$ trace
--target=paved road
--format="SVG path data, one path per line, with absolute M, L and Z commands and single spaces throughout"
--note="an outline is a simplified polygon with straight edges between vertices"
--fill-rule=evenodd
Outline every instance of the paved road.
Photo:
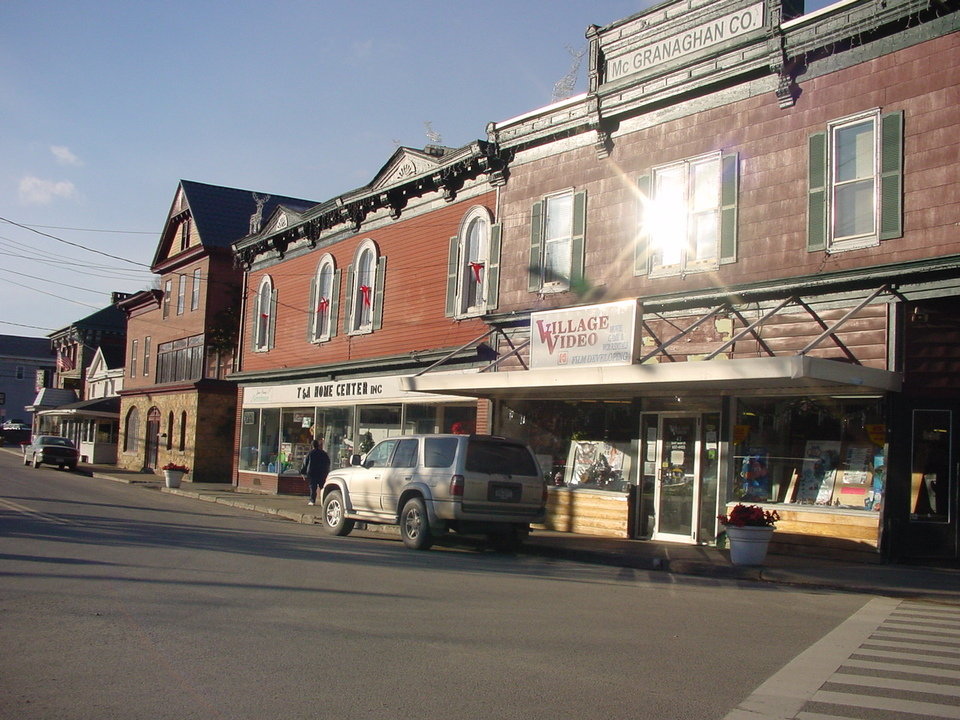
M 796 658 L 752 693 L 726 720 L 764 720 L 768 718 L 797 718 L 801 720 L 823 720 L 857 718 L 960 718 L 960 608 L 882 598 L 873 600 L 834 630 Z
M 0 454 L 0 719 L 30 720 L 34 718 L 382 718 L 673 718 L 720 719 L 791 661 L 869 604 L 870 597 L 496 554 L 455 547 L 414 554 L 395 541 L 376 537 L 329 538 L 317 527 L 44 468 L 27 468 Z

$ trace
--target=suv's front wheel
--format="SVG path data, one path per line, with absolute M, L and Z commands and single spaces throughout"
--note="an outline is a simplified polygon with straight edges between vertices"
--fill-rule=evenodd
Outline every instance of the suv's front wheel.
M 325 530 L 330 534 L 337 536 L 344 536 L 350 533 L 354 527 L 354 520 L 347 518 L 345 514 L 345 506 L 341 490 L 332 490 L 325 498 L 322 505 L 322 523 Z
M 433 545 L 433 539 L 424 502 L 420 497 L 410 498 L 404 505 L 400 517 L 400 529 L 402 538 L 406 547 L 417 550 L 427 550 Z

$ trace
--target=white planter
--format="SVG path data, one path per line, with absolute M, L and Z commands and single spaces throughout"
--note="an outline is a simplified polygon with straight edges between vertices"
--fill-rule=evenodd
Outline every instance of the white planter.
M 735 565 L 761 565 L 765 560 L 770 540 L 774 531 L 774 527 L 738 527 L 727 525 L 726 531 L 730 549 L 730 560 Z
M 169 488 L 178 488 L 180 485 L 183 477 L 185 473 L 177 470 L 164 470 L 165 486 Z

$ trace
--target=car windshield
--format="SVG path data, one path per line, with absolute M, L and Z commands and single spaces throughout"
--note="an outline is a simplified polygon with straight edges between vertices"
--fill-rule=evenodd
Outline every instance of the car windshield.
M 527 476 L 538 476 L 538 471 L 534 459 L 525 446 L 498 440 L 491 440 L 474 438 L 469 441 L 465 466 L 465 470 L 493 474 L 501 474 Z
M 39 438 L 39 444 L 44 445 L 54 445 L 68 447 L 74 447 L 73 443 L 70 439 L 62 437 L 52 437 L 48 436 Z

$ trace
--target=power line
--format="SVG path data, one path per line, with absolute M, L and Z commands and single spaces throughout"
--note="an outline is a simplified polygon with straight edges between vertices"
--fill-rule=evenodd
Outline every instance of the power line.
M 42 236 L 50 238 L 62 243 L 117 260 L 136 265 L 149 268 L 149 265 L 128 259 L 123 257 L 86 247 L 80 244 L 71 242 L 50 234 L 33 229 L 29 226 L 18 223 L 0 216 L 0 221 L 28 230 Z
M 24 324 L 7 321 L 0 320 L 0 324 L 10 325 L 13 326 L 27 328 L 42 330 L 46 330 L 51 332 L 55 332 L 57 330 L 55 328 L 51 328 Z
M 32 224 L 24 224 L 19 226 L 30 229 L 37 228 L 65 230 L 84 232 L 106 233 L 127 234 L 155 235 L 155 232 L 147 231 L 133 231 L 119 230 L 99 229 L 77 228 L 73 227 L 55 226 Z M 10 222 L 10 221 L 3 219 L 4 222 Z

